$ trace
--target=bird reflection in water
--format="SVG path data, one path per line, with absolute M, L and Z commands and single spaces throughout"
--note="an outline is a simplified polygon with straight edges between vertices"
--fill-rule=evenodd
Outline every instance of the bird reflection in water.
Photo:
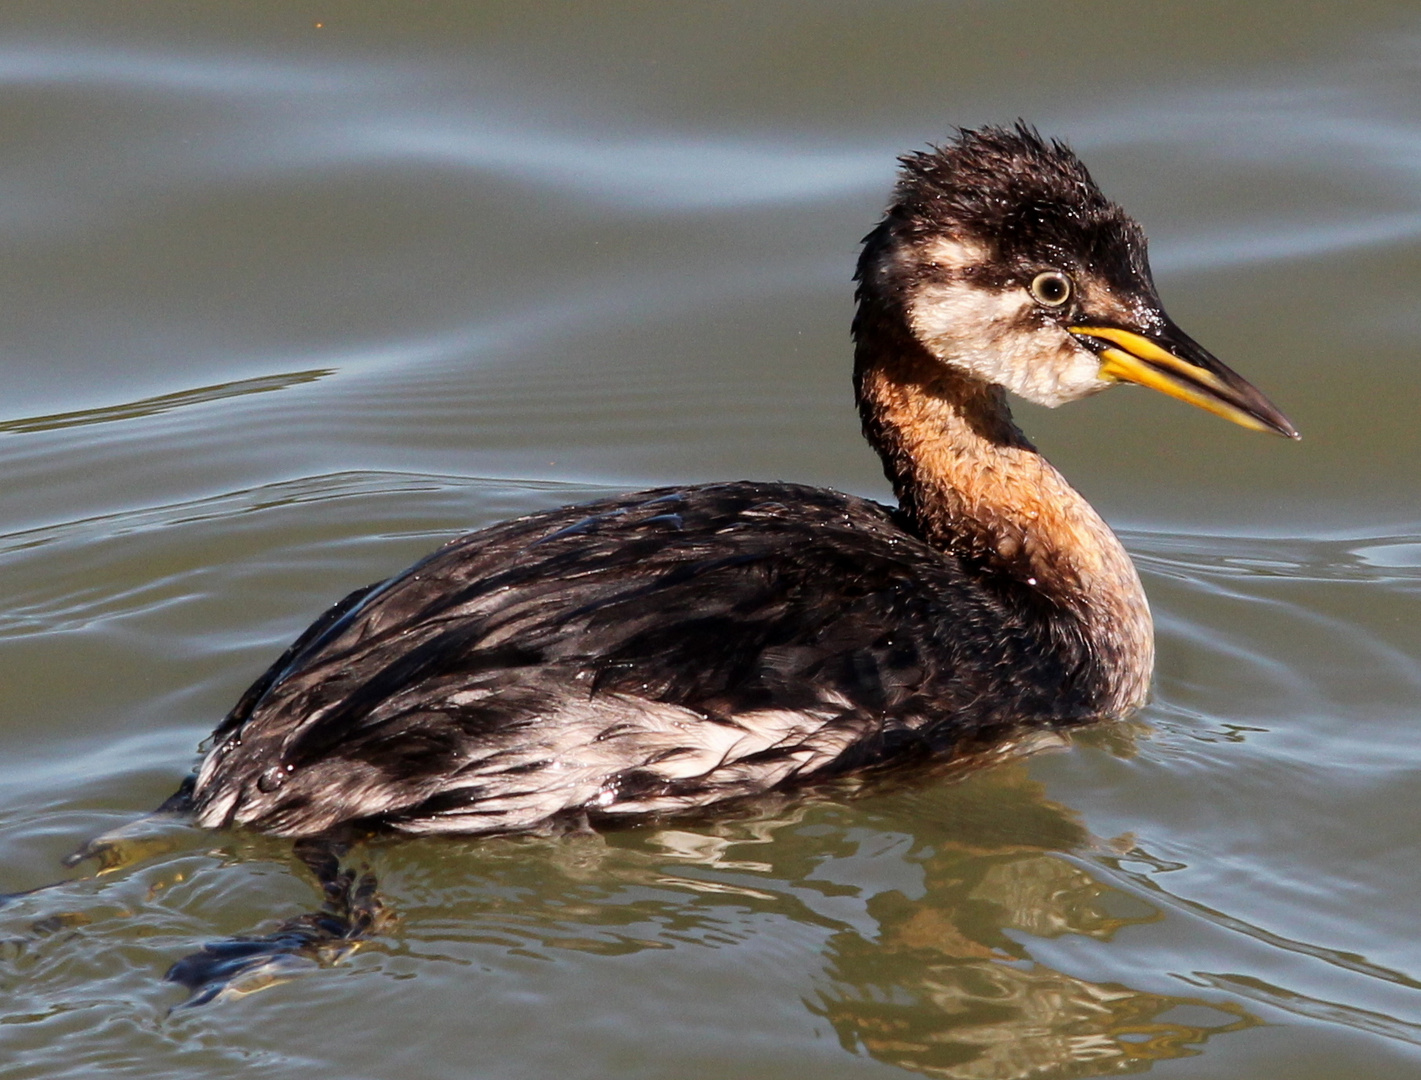
M 1237 1004 L 1137 990 L 1118 983 L 1096 983 L 1034 962 L 1023 940 L 1077 935 L 1109 943 L 1121 929 L 1162 919 L 1155 906 L 1096 879 L 1070 852 L 1108 844 L 1090 837 L 1071 810 L 1048 799 L 1022 763 L 943 790 L 935 808 L 939 820 L 954 821 L 953 832 L 923 862 L 926 895 L 911 900 L 898 892 L 879 893 L 866 904 L 879 929 L 872 939 L 851 929 L 840 932 L 829 941 L 829 984 L 809 1007 L 832 1024 L 845 1048 L 927 1075 L 961 1080 L 1088 1077 L 1144 1071 L 1153 1061 L 1195 1055 L 1209 1037 L 1256 1026 L 1262 1022 Z M 990 786 L 994 797 L 986 803 L 973 790 Z
M 1197 1054 L 1208 1037 L 1255 1026 L 1259 1021 L 1237 1005 L 1137 990 L 1118 983 L 1097 983 L 1032 962 L 1007 931 L 1034 936 L 1077 934 L 1108 942 L 1119 928 L 1157 917 L 1112 915 L 1118 893 L 1059 856 L 1025 849 L 1013 852 L 944 851 L 927 862 L 928 897 L 910 905 L 900 896 L 878 896 L 869 906 L 881 929 L 875 940 L 847 930 L 830 940 L 829 985 L 809 1007 L 832 1024 L 845 1048 L 931 1076 L 968 1080 L 1087 1077 L 1142 1071 L 1153 1061 Z
M 1089 834 L 1071 810 L 1049 799 L 1022 762 L 930 787 L 913 786 L 879 796 L 848 809 L 833 802 L 787 804 L 738 819 L 581 838 L 470 843 L 467 855 L 478 863 L 474 885 L 467 866 L 421 883 L 431 911 L 405 911 L 418 926 L 442 911 L 440 939 L 414 946 L 425 955 L 455 958 L 471 944 L 554 960 L 561 953 L 612 955 L 747 943 L 762 952 L 765 918 L 774 917 L 774 938 L 805 948 L 804 935 L 828 926 L 822 972 L 801 996 L 811 1012 L 830 1023 L 845 1049 L 930 1076 L 980 1080 L 1089 1077 L 1144 1071 L 1155 1061 L 1200 1054 L 1209 1038 L 1261 1023 L 1234 1001 L 1167 994 L 1082 978 L 1032 960 L 1032 941 L 1074 935 L 1109 944 L 1120 930 L 1161 920 L 1158 907 L 1095 878 L 1077 854 L 1112 847 Z M 399 876 L 432 865 L 415 851 Z M 451 903 L 452 892 L 479 911 Z M 905 877 L 922 885 L 894 888 Z

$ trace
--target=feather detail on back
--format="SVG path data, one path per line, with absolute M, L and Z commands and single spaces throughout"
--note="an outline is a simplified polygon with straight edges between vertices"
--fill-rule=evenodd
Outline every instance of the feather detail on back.
M 576 813 L 604 817 L 668 813 L 984 738 L 1029 720 L 1067 723 L 1093 714 L 1086 647 L 1042 649 L 1049 627 L 1018 614 L 996 586 L 973 581 L 955 556 L 935 551 L 902 530 L 891 511 L 866 500 L 796 485 L 744 483 L 654 491 L 525 518 L 456 540 L 395 579 L 347 597 L 290 649 L 223 722 L 198 775 L 195 800 L 202 825 L 244 824 L 279 834 L 310 834 L 354 818 L 413 832 L 483 832 L 535 828 Z

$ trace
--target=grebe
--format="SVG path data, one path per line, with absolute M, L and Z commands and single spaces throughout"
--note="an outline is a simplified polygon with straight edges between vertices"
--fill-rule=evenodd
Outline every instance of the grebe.
M 1126 714 L 1145 702 L 1153 664 L 1152 618 L 1133 564 L 1112 531 L 1013 424 L 1004 392 L 1052 407 L 1127 381 L 1152 387 L 1246 426 L 1297 437 L 1291 423 L 1257 391 L 1179 330 L 1160 307 L 1139 225 L 1103 195 L 1072 151 L 1023 125 L 963 130 L 948 145 L 906 156 L 888 213 L 865 239 L 857 273 L 854 383 L 866 437 L 881 456 L 899 507 L 794 484 L 748 481 L 659 489 L 525 517 L 456 539 L 398 576 L 353 593 L 330 609 L 252 686 L 218 727 L 194 781 L 177 797 L 204 827 L 243 826 L 282 836 L 315 837 L 345 824 L 413 833 L 487 833 L 604 823 L 697 810 L 730 799 L 916 758 L 952 756 L 1036 726 L 1055 727 Z

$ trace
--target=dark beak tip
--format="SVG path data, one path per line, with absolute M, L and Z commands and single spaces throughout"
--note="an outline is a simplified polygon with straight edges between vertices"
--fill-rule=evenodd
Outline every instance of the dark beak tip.
M 1281 416 L 1271 416 L 1266 418 L 1260 417 L 1271 431 L 1292 441 L 1301 441 L 1301 435 L 1291 423 Z
M 1287 417 L 1273 410 L 1273 414 L 1267 417 L 1267 422 L 1276 433 L 1293 441 L 1301 441 L 1300 433 Z

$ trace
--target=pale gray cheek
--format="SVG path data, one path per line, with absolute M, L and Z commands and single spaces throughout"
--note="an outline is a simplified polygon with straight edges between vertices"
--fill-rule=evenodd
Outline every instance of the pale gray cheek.
M 1057 362 L 1039 365 L 1026 374 L 1017 386 L 1008 386 L 1012 391 L 1029 401 L 1049 407 L 1055 407 L 1097 393 L 1112 384 L 1099 377 L 1099 361 L 1091 354 L 1072 349 L 1070 353 L 1061 356 Z
M 995 291 L 960 282 L 923 287 L 910 304 L 910 322 L 917 337 L 944 361 L 973 369 L 981 376 L 990 378 L 1004 349 L 1009 353 L 1023 334 L 1022 320 L 1031 303 L 1029 297 L 1017 290 Z

